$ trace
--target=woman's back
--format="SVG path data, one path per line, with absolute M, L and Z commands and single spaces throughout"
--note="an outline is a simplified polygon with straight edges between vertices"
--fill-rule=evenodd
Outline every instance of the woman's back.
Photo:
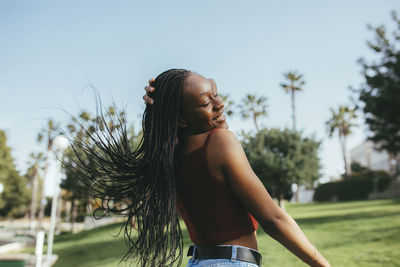
M 186 136 L 181 144 L 177 154 L 177 167 L 176 171 L 177 177 L 178 208 L 187 226 L 192 241 L 197 245 L 211 245 L 232 244 L 241 245 L 257 249 L 257 243 L 254 232 L 257 228 L 257 223 L 235 195 L 230 187 L 228 180 L 222 170 L 218 156 L 218 139 L 223 138 L 223 129 L 216 131 L 217 127 L 213 130 L 202 134 Z

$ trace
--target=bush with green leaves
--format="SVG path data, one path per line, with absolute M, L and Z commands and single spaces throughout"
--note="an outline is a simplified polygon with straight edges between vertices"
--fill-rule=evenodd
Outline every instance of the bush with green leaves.
M 369 194 L 376 192 L 381 192 L 385 190 L 395 178 L 386 172 L 382 170 L 374 171 L 369 170 L 365 168 L 360 170 L 359 172 L 355 172 L 350 176 L 339 181 L 322 184 L 318 186 L 314 195 L 314 201 L 337 201 L 357 200 L 368 199 Z
M 337 193 L 338 183 L 336 182 L 330 182 L 328 183 L 320 184 L 317 188 L 314 194 L 314 200 L 317 201 L 333 201 L 337 199 Z
M 30 201 L 30 193 L 27 187 L 26 180 L 19 173 L 16 169 L 11 153 L 11 149 L 7 145 L 7 140 L 6 133 L 0 129 L 0 182 L 3 186 L 3 192 L 0 193 L 0 217 L 16 217 L 23 216 L 25 212 Z
M 272 195 L 280 200 L 290 193 L 290 187 L 292 183 L 295 183 L 312 187 L 313 183 L 320 177 L 320 160 L 318 153 L 320 142 L 316 141 L 314 137 L 303 137 L 300 132 L 294 131 L 287 129 L 263 129 L 254 134 L 244 134 L 242 143 L 249 161 L 254 171 Z

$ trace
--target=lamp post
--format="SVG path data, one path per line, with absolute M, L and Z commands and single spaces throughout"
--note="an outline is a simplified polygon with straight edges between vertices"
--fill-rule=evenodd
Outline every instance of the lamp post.
M 47 259 L 49 266 L 51 260 L 54 237 L 55 225 L 56 221 L 57 205 L 58 196 L 60 193 L 60 187 L 59 187 L 61 176 L 61 162 L 59 159 L 57 162 L 56 183 L 56 187 L 52 201 L 51 212 L 50 226 L 48 238 Z M 69 143 L 68 139 L 62 135 L 56 136 L 53 142 L 53 145 L 57 159 L 61 158 L 63 151 L 68 147 Z

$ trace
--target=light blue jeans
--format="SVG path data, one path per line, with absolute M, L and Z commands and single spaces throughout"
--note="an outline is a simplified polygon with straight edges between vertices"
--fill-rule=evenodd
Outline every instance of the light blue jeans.
M 240 247 L 241 246 L 231 245 L 232 249 L 232 258 L 230 259 L 202 259 L 204 260 L 198 259 L 193 259 L 193 257 L 189 260 L 188 265 L 185 267 L 225 267 L 223 266 L 230 267 L 259 267 L 257 266 L 259 265 L 248 262 L 236 260 L 236 252 L 238 247 Z

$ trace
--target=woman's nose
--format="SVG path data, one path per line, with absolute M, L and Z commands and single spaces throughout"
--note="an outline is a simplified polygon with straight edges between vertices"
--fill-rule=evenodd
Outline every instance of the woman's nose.
M 224 106 L 224 105 L 223 101 L 221 97 L 217 96 L 214 101 L 214 110 L 219 110 L 223 108 Z

